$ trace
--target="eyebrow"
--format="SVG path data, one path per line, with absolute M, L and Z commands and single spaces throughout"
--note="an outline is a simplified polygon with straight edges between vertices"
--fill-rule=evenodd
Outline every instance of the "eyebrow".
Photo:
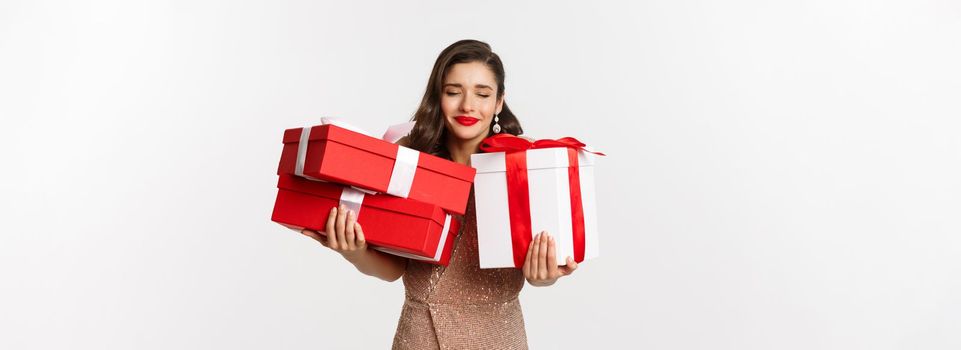
M 488 89 L 492 90 L 494 89 L 490 86 L 483 84 L 477 84 L 476 83 L 475 88 L 480 89 Z M 443 87 L 455 87 L 459 88 L 464 87 L 460 84 L 456 83 L 448 83 L 443 85 Z

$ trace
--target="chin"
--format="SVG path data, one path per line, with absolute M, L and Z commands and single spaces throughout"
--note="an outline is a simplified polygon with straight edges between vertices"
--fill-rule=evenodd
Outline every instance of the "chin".
M 463 141 L 475 140 L 479 138 L 486 137 L 488 131 L 479 123 L 471 126 L 467 126 L 448 124 L 448 133 L 456 139 Z

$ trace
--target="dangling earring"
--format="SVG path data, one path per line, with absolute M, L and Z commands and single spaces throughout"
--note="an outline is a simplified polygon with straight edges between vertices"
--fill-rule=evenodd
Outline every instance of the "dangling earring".
M 494 124 L 492 128 L 492 129 L 495 134 L 501 132 L 501 127 L 499 124 L 499 119 L 497 115 L 498 114 L 494 114 Z

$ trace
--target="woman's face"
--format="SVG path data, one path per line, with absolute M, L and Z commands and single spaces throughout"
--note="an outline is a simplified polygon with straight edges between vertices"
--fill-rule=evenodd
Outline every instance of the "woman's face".
M 446 127 L 450 135 L 462 141 L 480 140 L 487 136 L 495 113 L 499 113 L 503 103 L 503 97 L 497 98 L 497 84 L 494 74 L 487 66 L 480 62 L 458 63 L 450 67 L 443 83 L 440 105 L 444 116 Z

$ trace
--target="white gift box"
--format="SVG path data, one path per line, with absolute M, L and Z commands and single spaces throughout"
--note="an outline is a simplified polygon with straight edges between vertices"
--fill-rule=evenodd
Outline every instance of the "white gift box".
M 519 234 L 527 238 L 519 257 L 520 265 L 516 264 L 513 240 L 510 207 L 508 200 L 508 175 L 506 163 L 510 157 L 503 152 L 472 154 L 471 165 L 478 171 L 474 181 L 480 268 L 490 268 L 521 267 L 532 236 L 544 230 L 556 239 L 556 261 L 558 265 L 566 265 L 567 256 L 575 257 L 574 221 L 572 217 L 571 181 L 569 171 L 569 152 L 577 152 L 578 172 L 583 218 L 583 260 L 588 260 L 598 256 L 598 241 L 594 168 L 595 155 L 585 151 L 559 147 L 526 150 L 526 161 L 530 222 L 519 222 L 520 226 L 527 225 Z M 523 197 L 523 193 L 511 193 L 512 199 Z

